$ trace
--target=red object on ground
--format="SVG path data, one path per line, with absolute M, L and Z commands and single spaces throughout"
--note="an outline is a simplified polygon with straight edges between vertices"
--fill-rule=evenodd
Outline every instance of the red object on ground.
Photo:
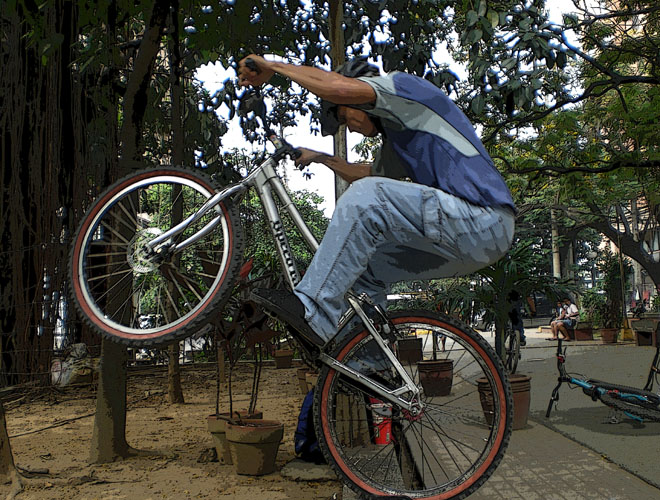
M 391 441 L 391 424 L 392 408 L 390 404 L 383 403 L 382 401 L 375 398 L 369 398 L 372 411 L 372 416 L 374 436 L 374 444 L 379 445 L 388 445 Z

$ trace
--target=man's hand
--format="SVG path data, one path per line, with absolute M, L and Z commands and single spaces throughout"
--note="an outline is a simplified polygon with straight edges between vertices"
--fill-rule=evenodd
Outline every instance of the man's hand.
M 270 79 L 275 73 L 270 67 L 270 63 L 263 58 L 263 57 L 252 54 L 241 60 L 238 65 L 238 70 L 239 86 L 249 86 L 258 87 L 270 80 Z M 245 62 L 248 58 L 252 60 L 258 69 L 258 71 L 253 71 L 252 69 L 248 68 Z
M 295 164 L 300 167 L 307 167 L 310 163 L 319 162 L 323 157 L 327 157 L 326 154 L 305 148 L 297 148 L 297 150 L 301 152 L 301 155 L 295 160 Z

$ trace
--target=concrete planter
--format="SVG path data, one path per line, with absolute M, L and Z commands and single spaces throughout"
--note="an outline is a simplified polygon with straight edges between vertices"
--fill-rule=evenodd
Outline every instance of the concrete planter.
M 630 325 L 635 334 L 637 346 L 658 346 L 658 325 L 660 324 L 658 320 L 651 318 L 644 318 L 635 321 L 631 321 Z

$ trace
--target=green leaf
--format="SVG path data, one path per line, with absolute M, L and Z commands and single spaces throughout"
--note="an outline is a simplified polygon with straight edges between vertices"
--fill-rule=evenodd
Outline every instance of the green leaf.
M 479 16 L 485 16 L 487 11 L 487 1 L 485 0 L 478 0 L 477 7 L 477 9 Z
M 487 16 L 488 19 L 493 29 L 494 29 L 499 25 L 500 15 L 499 13 L 493 10 L 489 10 Z
M 567 57 L 565 52 L 559 52 L 557 56 L 557 66 L 560 68 L 564 68 L 566 65 L 567 61 Z
M 505 59 L 502 63 L 502 67 L 508 70 L 510 70 L 517 66 L 517 58 L 515 57 Z
M 470 27 L 476 24 L 479 18 L 479 17 L 476 11 L 472 10 L 471 10 L 467 12 L 466 18 L 467 26 Z
M 479 94 L 477 97 L 472 100 L 471 105 L 472 111 L 477 115 L 481 115 L 485 107 L 485 99 L 483 95 Z
M 468 44 L 473 44 L 477 42 L 482 38 L 483 34 L 482 30 L 478 29 L 474 29 L 476 30 L 471 30 L 468 35 L 467 40 Z

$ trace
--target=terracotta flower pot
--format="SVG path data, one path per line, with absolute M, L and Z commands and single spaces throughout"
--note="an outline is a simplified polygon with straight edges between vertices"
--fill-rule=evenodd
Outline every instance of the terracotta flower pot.
M 607 344 L 612 343 L 616 343 L 618 340 L 619 328 L 601 328 L 597 330 L 599 331 L 601 337 L 602 343 Z
M 593 340 L 593 329 L 591 323 L 587 322 L 578 322 L 574 329 L 575 341 Z
M 513 425 L 513 430 L 523 429 L 527 424 L 530 404 L 531 384 L 531 377 L 523 374 L 509 374 L 509 379 L 512 388 L 514 404 L 513 407 L 514 412 Z M 492 425 L 493 411 L 493 397 L 490 385 L 485 377 L 477 379 L 481 404 L 487 423 Z
M 452 385 L 453 373 L 453 360 L 449 359 L 441 360 L 425 360 L 417 363 L 419 374 L 421 384 L 424 390 L 425 395 L 429 397 L 446 396 L 450 394 Z
M 276 458 L 283 435 L 283 426 L 280 422 L 268 420 L 250 420 L 235 424 L 227 423 L 226 430 L 226 435 L 236 473 L 244 475 L 260 475 L 269 474 L 275 471 Z
M 422 358 L 422 338 L 415 337 L 401 338 L 397 341 L 398 357 L 399 361 L 405 364 L 413 364 L 419 362 Z
M 225 418 L 229 416 L 229 412 L 225 412 L 218 415 L 209 415 L 207 419 L 209 432 L 212 434 L 214 445 L 216 449 L 218 460 L 221 464 L 232 464 L 232 459 L 226 439 L 226 427 L 227 421 Z M 248 415 L 247 410 L 243 411 L 234 412 L 234 419 L 240 418 L 244 420 L 253 419 L 260 419 L 264 416 L 262 412 L 255 412 Z
M 287 368 L 291 368 L 293 359 L 294 351 L 291 349 L 281 349 L 275 351 L 274 356 L 276 368 L 280 369 Z

